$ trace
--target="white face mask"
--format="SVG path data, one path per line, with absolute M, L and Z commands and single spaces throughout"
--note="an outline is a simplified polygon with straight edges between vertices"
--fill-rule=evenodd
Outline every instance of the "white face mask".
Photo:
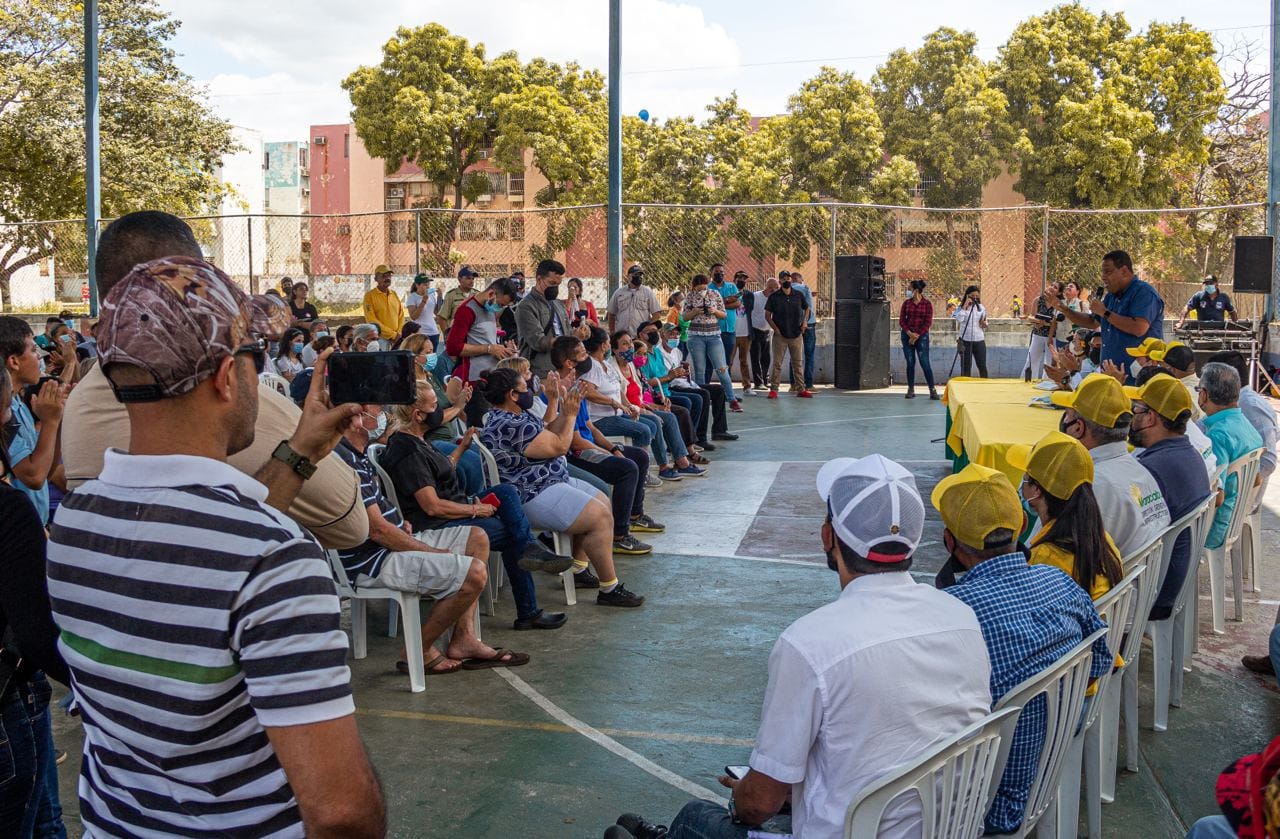
M 1130 365 L 1129 369 L 1132 377 L 1136 378 L 1142 369 L 1142 365 L 1138 360 L 1134 360 Z
M 364 350 L 367 352 L 377 352 L 381 350 L 379 342 L 375 339 L 371 339 L 369 343 Z
M 371 440 L 381 438 L 386 431 L 388 419 L 385 412 L 381 412 L 376 416 L 375 423 L 375 428 L 371 430 L 366 429 Z M 374 418 L 369 414 L 364 412 L 363 416 L 367 418 Z

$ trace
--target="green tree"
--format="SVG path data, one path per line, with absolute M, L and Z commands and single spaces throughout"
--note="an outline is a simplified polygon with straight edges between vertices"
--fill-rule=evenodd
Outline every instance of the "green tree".
M 976 57 L 976 35 L 943 27 L 928 35 L 918 50 L 896 50 L 872 78 L 872 89 L 877 111 L 883 126 L 885 150 L 915 162 L 919 167 L 925 205 L 936 207 L 979 207 L 984 186 L 999 174 L 1012 139 L 1005 94 L 993 86 L 994 66 Z
M 1064 5 L 1020 23 L 1001 50 L 996 85 L 1004 93 L 1019 133 L 1012 156 L 1020 177 L 1017 187 L 1030 201 L 1071 208 L 1156 207 L 1174 200 L 1178 177 L 1206 162 L 1210 145 L 1205 132 L 1225 97 L 1210 35 L 1185 23 L 1152 23 L 1146 32 L 1133 35 L 1122 13 L 1095 15 L 1080 5 Z
M 225 191 L 213 174 L 223 155 L 234 149 L 230 125 L 210 112 L 190 78 L 179 70 L 169 44 L 179 25 L 149 0 L 102 0 L 100 11 L 100 91 L 102 208 L 105 218 L 144 208 L 191 215 L 215 208 Z M 71 0 L 13 0 L 0 8 L 0 222 L 21 222 L 82 216 L 84 211 L 83 8 Z M 0 304 L 8 304 L 12 274 L 52 255 L 64 269 L 85 270 L 85 238 L 79 225 L 0 225 Z

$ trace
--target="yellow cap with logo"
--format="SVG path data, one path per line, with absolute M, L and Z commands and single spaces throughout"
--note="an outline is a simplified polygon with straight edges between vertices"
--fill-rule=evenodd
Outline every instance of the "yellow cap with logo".
M 1153 377 L 1141 387 L 1124 387 L 1124 393 L 1129 399 L 1142 402 L 1161 416 L 1169 420 L 1177 420 L 1181 415 L 1193 413 L 1193 406 L 1190 393 L 1182 383 L 1171 375 L 1162 373 Z
M 1127 348 L 1126 352 L 1131 356 L 1139 358 L 1148 357 L 1154 357 L 1155 352 L 1163 353 L 1166 349 L 1166 344 L 1159 338 L 1149 337 L 1144 339 L 1139 346 Z
M 1131 401 L 1125 395 L 1121 385 L 1115 378 L 1101 373 L 1094 373 L 1084 378 L 1079 387 L 1072 392 L 1056 391 L 1050 394 L 1052 403 L 1061 407 L 1073 409 L 1086 419 L 1106 428 L 1114 428 L 1121 416 L 1132 413 Z
M 1187 345 L 1182 342 L 1176 340 L 1167 343 L 1161 348 L 1153 350 L 1149 353 L 1149 357 L 1155 361 L 1163 361 L 1170 351 L 1178 347 L 1184 347 Z
M 1017 493 L 1005 473 L 976 464 L 970 464 L 958 473 L 943 478 L 935 487 L 931 495 L 931 502 L 941 515 L 945 527 L 963 544 L 981 550 L 988 535 L 997 529 L 1009 529 L 1016 535 L 1023 529 L 1024 513 Z
M 1081 484 L 1092 483 L 1094 475 L 1094 463 L 1087 449 L 1077 440 L 1059 431 L 1052 431 L 1034 445 L 1018 444 L 1010 447 L 1006 454 L 1006 458 L 1010 465 L 1023 471 L 1050 495 L 1063 500 L 1068 500 Z
M 388 265 L 384 264 L 380 264 L 375 268 L 373 272 L 375 276 L 384 274 L 388 274 L 393 273 L 391 269 Z

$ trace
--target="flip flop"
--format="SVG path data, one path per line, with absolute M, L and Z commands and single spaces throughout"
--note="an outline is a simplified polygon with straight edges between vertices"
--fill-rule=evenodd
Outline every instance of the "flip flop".
M 505 648 L 496 648 L 494 658 L 470 658 L 463 661 L 460 669 L 473 670 L 478 670 L 505 667 L 517 667 L 528 663 L 530 659 L 528 654 L 515 652 Z
M 434 666 L 448 659 L 443 655 L 437 655 L 424 664 L 425 676 L 438 676 L 454 674 L 464 669 L 462 664 L 446 670 L 432 670 Z M 403 675 L 409 675 L 409 667 L 406 661 L 401 660 L 396 662 L 396 671 Z

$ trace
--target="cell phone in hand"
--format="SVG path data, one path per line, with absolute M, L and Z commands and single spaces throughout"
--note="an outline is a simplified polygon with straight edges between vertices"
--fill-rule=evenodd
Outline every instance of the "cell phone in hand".
M 498 508 L 501 506 L 501 502 L 494 492 L 489 492 L 487 495 L 480 499 L 480 503 L 489 505 Z
M 384 405 L 411 404 L 417 401 L 416 379 L 413 353 L 406 351 L 387 351 L 383 352 L 343 352 L 331 356 L 328 363 L 328 381 L 330 400 L 334 405 L 351 403 Z
M 743 765 L 729 765 L 725 766 L 725 774 L 736 780 L 740 780 L 746 775 L 750 768 L 749 766 Z

